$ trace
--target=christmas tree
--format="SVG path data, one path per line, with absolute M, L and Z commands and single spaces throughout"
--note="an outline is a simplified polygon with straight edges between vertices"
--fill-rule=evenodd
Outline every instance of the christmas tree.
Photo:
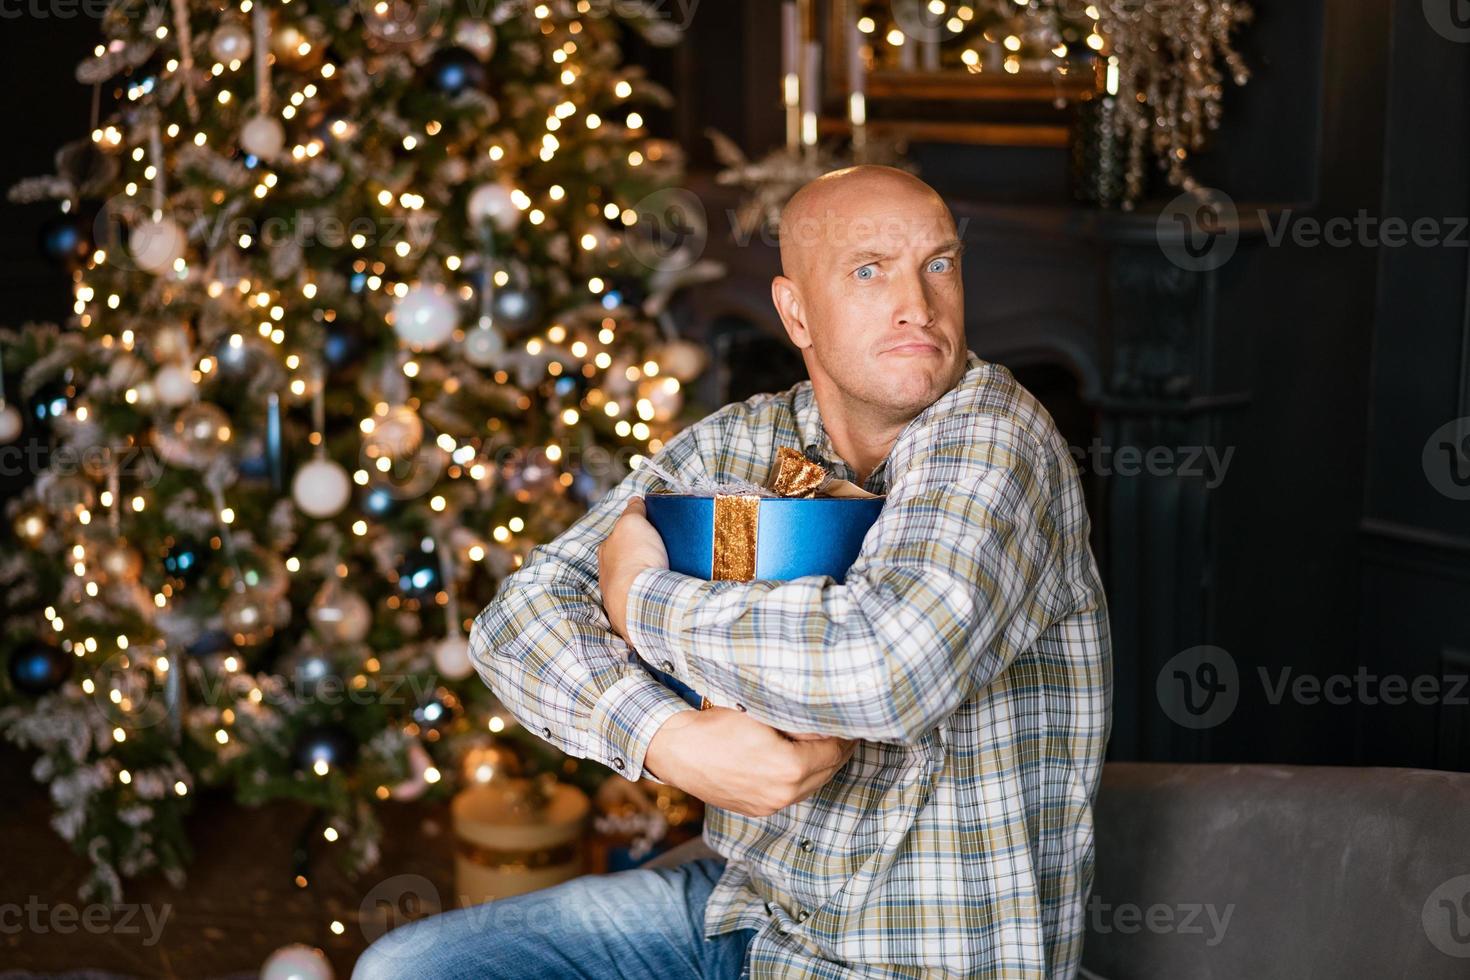
M 676 146 L 649 137 L 643 115 L 670 97 L 623 59 L 620 43 L 630 29 L 661 45 L 677 39 L 673 27 L 640 3 L 407 4 L 398 0 L 177 0 L 163 5 L 116 0 L 103 20 L 104 37 L 76 74 L 97 91 L 90 135 L 57 154 L 58 173 L 18 184 L 11 199 L 59 201 L 46 243 L 73 271 L 72 318 L 0 333 L 11 401 L 0 394 L 0 439 L 26 448 L 36 479 L 9 503 L 1 569 L 6 677 L 0 731 L 38 754 L 33 774 L 50 785 L 57 830 L 93 863 L 88 893 L 116 899 L 124 877 L 156 869 L 178 879 L 188 859 L 183 820 L 201 789 L 224 787 L 245 804 L 288 797 L 320 808 L 329 839 L 353 868 L 374 862 L 376 803 L 444 791 L 468 745 L 516 728 L 472 670 L 464 631 L 504 577 L 677 429 L 685 382 L 702 370 L 700 350 L 672 336 L 665 304 L 696 258 L 698 215 L 674 186 L 682 165 Z M 533 737 L 521 735 L 534 764 L 573 771 Z

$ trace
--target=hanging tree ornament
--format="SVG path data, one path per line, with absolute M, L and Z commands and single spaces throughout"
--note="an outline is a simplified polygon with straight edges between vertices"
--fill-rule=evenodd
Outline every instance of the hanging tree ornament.
M 351 644 L 360 642 L 367 636 L 372 624 L 372 611 L 370 605 L 361 595 L 345 586 L 334 574 L 322 586 L 313 599 L 308 611 L 308 616 L 313 626 L 322 639 L 330 642 Z
M 415 454 L 423 443 L 424 425 L 419 415 L 413 408 L 399 404 L 371 417 L 369 428 L 364 432 L 363 453 L 371 462 L 381 458 L 392 460 L 402 460 Z
M 467 202 L 467 215 L 471 224 L 477 226 L 488 221 L 500 232 L 510 232 L 520 224 L 522 212 L 516 205 L 513 190 L 505 184 L 497 181 L 480 185 L 470 195 Z
M 399 567 L 398 576 L 398 587 L 401 594 L 408 599 L 431 602 L 443 587 L 442 569 L 436 551 L 436 540 L 431 536 L 426 535 L 421 538 L 418 546 L 405 557 Z
M 193 41 L 188 8 L 188 0 L 172 0 L 171 5 L 179 50 L 179 67 L 178 72 L 181 77 L 186 106 L 190 120 L 197 123 L 199 115 L 199 106 L 194 75 Z
M 298 769 L 324 776 L 334 768 L 350 768 L 356 760 L 359 752 L 359 746 L 355 738 L 341 726 L 333 724 L 313 725 L 302 732 L 295 741 L 292 753 L 292 761 Z
M 463 48 L 450 46 L 439 50 L 432 56 L 426 69 L 426 77 L 431 86 L 445 95 L 455 96 L 467 90 L 483 88 L 486 80 L 486 71 L 479 58 L 473 53 Z
M 326 456 L 325 443 L 325 417 L 323 389 L 319 378 L 313 398 L 314 425 L 317 436 L 315 457 L 298 470 L 292 481 L 292 497 L 298 507 L 309 516 L 320 519 L 330 518 L 338 514 L 345 508 L 351 497 L 351 479 L 343 467 Z
M 214 58 L 227 66 L 237 62 L 242 64 L 252 51 L 251 31 L 238 22 L 231 21 L 222 24 L 211 33 L 209 44 L 209 51 Z
M 285 594 L 290 584 L 289 572 L 277 553 L 267 548 L 251 543 L 238 546 L 234 549 L 234 559 L 224 574 L 222 585 L 227 589 L 234 589 L 238 586 L 260 590 L 265 596 L 278 597 Z
M 504 337 L 494 325 L 494 275 L 495 271 L 494 248 L 494 233 L 489 221 L 480 223 L 480 288 L 479 293 L 480 313 L 477 326 L 466 333 L 462 346 L 463 357 L 471 364 L 478 367 L 492 367 L 504 352 L 506 345 Z
M 279 948 L 268 957 L 260 972 L 260 980 L 332 980 L 334 974 L 330 962 L 321 949 L 303 944 L 291 944 Z
M 43 643 L 32 643 L 11 650 L 8 657 L 7 669 L 12 686 L 17 690 L 30 696 L 39 696 L 55 690 L 69 677 L 76 658 L 59 648 Z
M 395 302 L 393 312 L 393 327 L 400 340 L 417 349 L 435 350 L 449 340 L 458 325 L 459 313 L 456 301 L 443 285 L 437 283 L 429 285 L 417 283 L 412 286 Z
M 493 307 L 495 322 L 512 331 L 524 330 L 534 325 L 540 316 L 540 305 L 539 298 L 535 291 L 519 284 L 513 284 L 496 291 Z
M 663 372 L 685 384 L 702 374 L 708 363 L 708 354 L 702 346 L 688 340 L 674 339 L 663 345 L 655 351 L 652 358 L 660 367 Z
M 440 562 L 440 575 L 446 595 L 445 614 L 447 635 L 433 649 L 433 658 L 436 669 L 441 676 L 452 681 L 462 680 L 473 672 L 473 666 L 470 659 L 468 642 L 463 633 L 461 617 L 452 560 L 449 550 L 442 540 L 437 540 L 436 547 Z
M 194 400 L 197 395 L 197 389 L 190 369 L 183 364 L 166 364 L 159 368 L 152 380 L 152 388 L 158 402 L 168 407 L 176 408 L 185 405 Z
M 405 753 L 409 774 L 405 780 L 392 788 L 390 794 L 393 799 L 401 801 L 412 801 L 422 796 L 429 786 L 427 776 L 429 771 L 433 766 L 432 760 L 418 738 L 409 742 Z
M 173 442 L 187 464 L 199 469 L 205 469 L 219 458 L 230 443 L 232 432 L 228 416 L 217 406 L 208 402 L 199 402 L 183 408 L 176 416 L 170 430 Z
M 165 165 L 158 119 L 155 115 L 149 122 L 150 156 L 154 171 L 152 190 L 152 210 L 149 218 L 134 225 L 129 229 L 128 248 L 133 260 L 140 269 L 158 275 L 172 272 L 184 255 L 187 243 L 186 233 L 178 223 L 164 214 L 165 200 L 164 177 Z
M 456 25 L 453 37 L 454 44 L 470 51 L 482 61 L 488 61 L 493 55 L 496 45 L 496 35 L 494 27 L 486 20 L 471 18 L 465 18 Z
M 284 129 L 280 121 L 271 111 L 269 22 L 265 2 L 257 2 L 252 9 L 252 22 L 254 37 L 256 100 L 256 114 L 246 122 L 240 133 L 239 142 L 242 150 L 262 160 L 272 161 L 283 151 L 286 139 Z

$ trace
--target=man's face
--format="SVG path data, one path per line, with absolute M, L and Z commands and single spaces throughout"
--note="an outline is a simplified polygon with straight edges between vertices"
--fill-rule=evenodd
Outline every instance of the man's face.
M 782 235 L 795 234 L 805 260 L 797 276 L 808 347 L 803 350 L 815 384 L 820 374 L 845 396 L 896 416 L 913 417 L 953 387 L 964 372 L 966 354 L 959 242 L 948 210 L 932 195 L 886 180 L 874 193 L 833 195 L 819 208 L 796 217 L 794 228 L 783 225 Z

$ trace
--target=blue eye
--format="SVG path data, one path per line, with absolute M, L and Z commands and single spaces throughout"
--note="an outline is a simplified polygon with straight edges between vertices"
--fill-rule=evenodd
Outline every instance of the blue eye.
M 872 278 L 876 273 L 875 267 L 871 264 L 857 268 L 854 274 L 860 281 L 866 281 Z M 864 275 L 865 271 L 869 275 Z
M 936 263 L 949 263 L 952 267 L 953 259 L 946 257 L 941 257 L 933 260 L 930 265 L 930 271 L 940 271 L 938 272 L 948 271 L 949 265 L 944 268 L 936 269 L 934 267 Z

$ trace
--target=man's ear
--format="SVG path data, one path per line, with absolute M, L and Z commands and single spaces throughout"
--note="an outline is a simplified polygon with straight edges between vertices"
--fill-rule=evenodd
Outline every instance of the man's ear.
M 783 325 L 794 345 L 799 349 L 804 350 L 812 346 L 812 342 L 806 320 L 805 311 L 797 283 L 781 274 L 772 279 L 772 298 Z

